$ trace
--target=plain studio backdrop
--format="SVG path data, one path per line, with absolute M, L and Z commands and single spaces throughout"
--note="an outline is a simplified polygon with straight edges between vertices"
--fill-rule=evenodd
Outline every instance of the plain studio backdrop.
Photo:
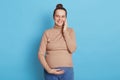
M 68 25 L 74 29 L 76 34 L 77 48 L 77 49 L 73 54 L 74 70 L 75 76 L 75 80 L 120 80 L 120 1 L 118 0 L 0 0 L 0 80 L 44 80 L 43 68 L 40 63 L 37 56 L 38 52 L 39 46 L 43 32 L 48 29 L 53 27 L 54 23 L 53 18 L 53 11 L 56 6 L 56 4 L 61 3 L 62 3 L 67 10 L 68 12 Z

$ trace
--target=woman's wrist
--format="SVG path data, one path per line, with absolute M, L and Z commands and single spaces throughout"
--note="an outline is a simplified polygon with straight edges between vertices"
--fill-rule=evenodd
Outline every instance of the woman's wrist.
M 45 70 L 49 73 L 50 73 L 52 69 L 50 68 L 46 68 Z

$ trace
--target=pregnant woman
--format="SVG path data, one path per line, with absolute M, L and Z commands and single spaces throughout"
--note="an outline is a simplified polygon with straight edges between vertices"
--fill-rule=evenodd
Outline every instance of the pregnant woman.
M 69 27 L 68 28 L 67 21 L 67 11 L 63 6 L 62 4 L 57 4 L 55 9 L 53 13 L 54 22 L 54 26 L 50 29 L 46 30 L 43 34 L 39 49 L 38 53 L 38 57 L 44 69 L 45 79 L 46 80 L 74 80 L 74 74 L 72 58 L 72 54 L 76 49 L 76 44 L 75 33 L 73 29 Z

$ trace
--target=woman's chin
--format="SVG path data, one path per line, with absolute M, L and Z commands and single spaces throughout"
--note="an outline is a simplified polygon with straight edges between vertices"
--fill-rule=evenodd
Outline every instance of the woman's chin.
M 64 24 L 58 24 L 58 26 L 62 26 Z

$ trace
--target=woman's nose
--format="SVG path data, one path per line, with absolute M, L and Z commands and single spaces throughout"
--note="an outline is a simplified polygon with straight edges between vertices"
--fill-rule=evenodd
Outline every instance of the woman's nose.
M 63 17 L 59 17 L 59 20 L 63 19 L 61 18 Z

